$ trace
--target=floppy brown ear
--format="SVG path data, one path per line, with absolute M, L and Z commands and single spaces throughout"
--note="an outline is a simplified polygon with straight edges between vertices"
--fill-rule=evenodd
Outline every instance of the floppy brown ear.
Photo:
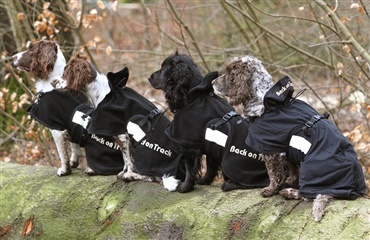
M 247 66 L 241 61 L 231 62 L 227 67 L 225 76 L 229 85 L 229 91 L 228 95 L 230 98 L 230 105 L 237 105 L 241 104 L 245 100 L 250 98 L 251 92 L 252 83 L 251 79 L 252 75 Z
M 54 42 L 48 41 L 41 41 L 38 43 L 38 47 L 32 57 L 31 68 L 31 72 L 34 72 L 36 77 L 43 79 L 47 79 L 50 72 L 53 71 L 54 66 L 57 56 L 57 46 Z
M 84 91 L 86 88 L 87 84 L 91 83 L 96 77 L 96 72 L 92 71 L 92 67 L 89 62 L 88 62 L 86 57 L 79 53 L 78 52 L 75 56 L 70 59 L 65 68 L 63 73 L 63 77 L 67 82 L 67 88 L 74 91 Z

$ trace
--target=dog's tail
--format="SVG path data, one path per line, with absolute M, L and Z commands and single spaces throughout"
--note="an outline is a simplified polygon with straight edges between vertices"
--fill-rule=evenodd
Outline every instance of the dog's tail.
M 176 179 L 174 176 L 170 176 L 165 174 L 162 178 L 162 180 L 164 188 L 168 190 L 169 191 L 176 191 L 177 187 L 179 184 L 180 180 Z
M 315 199 L 313 205 L 312 213 L 316 222 L 319 222 L 323 216 L 324 214 L 324 210 L 332 198 L 332 196 L 326 195 L 318 194 Z

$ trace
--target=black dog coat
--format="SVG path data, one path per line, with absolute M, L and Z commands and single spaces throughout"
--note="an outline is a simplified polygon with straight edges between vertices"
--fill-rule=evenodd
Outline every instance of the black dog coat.
M 245 139 L 248 135 L 248 125 L 242 117 L 234 112 L 230 112 L 223 117 L 214 119 L 207 124 L 205 134 L 205 151 L 213 158 L 221 158 L 221 164 L 225 180 L 230 179 L 233 181 L 249 188 L 264 187 L 269 185 L 269 179 L 265 165 L 265 164 L 261 159 L 261 155 L 249 146 L 245 144 Z
M 30 116 L 48 128 L 56 130 L 67 130 L 70 137 L 70 141 L 77 144 L 85 148 L 85 152 L 87 164 L 95 173 L 103 175 L 118 174 L 123 168 L 124 164 L 121 151 L 115 146 L 106 143 L 113 143 L 113 139 L 110 137 L 98 135 L 89 135 L 84 127 L 87 124 L 77 118 L 76 113 L 82 116 L 91 108 L 84 104 L 87 100 L 86 97 L 81 94 L 77 94 L 62 90 L 54 90 L 46 93 L 39 93 L 35 101 L 27 110 Z
M 259 153 L 253 150 L 244 143 L 244 140 L 248 134 L 248 124 L 238 115 L 233 114 L 235 110 L 223 99 L 213 93 L 212 80 L 218 76 L 218 72 L 208 73 L 201 83 L 195 86 L 190 90 L 190 94 L 203 93 L 191 103 L 184 107 L 175 111 L 174 118 L 166 133 L 175 141 L 182 145 L 201 149 L 204 154 L 213 159 L 218 159 L 221 164 L 225 179 L 230 179 L 239 184 L 249 187 L 264 187 L 269 184 L 269 180 L 264 162 L 259 160 Z
M 123 134 L 127 132 L 132 135 L 134 148 L 133 155 L 135 162 L 136 171 L 141 174 L 157 176 L 170 175 L 182 180 L 184 179 L 185 175 L 183 156 L 178 151 L 179 146 L 164 134 L 165 128 L 170 122 L 157 108 L 155 105 L 132 89 L 128 87 L 116 86 L 111 87 L 111 91 L 96 108 L 91 115 L 91 121 L 87 128 L 89 133 L 100 134 L 111 136 Z M 108 73 L 108 79 L 112 75 Z M 127 84 L 124 81 L 123 85 Z
M 300 164 L 299 191 L 300 195 L 307 198 L 315 198 L 317 194 L 321 194 L 330 195 L 337 198 L 348 199 L 355 199 L 364 194 L 365 190 L 364 176 L 360 165 L 353 147 L 343 135 L 326 117 L 319 114 L 309 105 L 302 101 L 292 98 L 294 89 L 289 78 L 285 77 L 275 84 L 266 94 L 264 98 L 265 112 L 261 117 L 254 119 L 249 128 L 250 133 L 246 139 L 246 144 L 263 153 L 268 154 L 280 152 L 286 152 L 288 160 L 295 164 Z
M 83 103 L 76 107 L 73 116 L 72 121 L 70 121 L 69 129 L 73 136 L 81 136 L 80 145 L 84 144 L 86 158 L 87 160 L 87 165 L 96 173 L 102 175 L 112 175 L 117 174 L 122 171 L 124 166 L 124 162 L 122 157 L 122 153 L 119 146 L 115 143 L 115 139 L 111 136 L 104 135 L 98 134 L 88 134 L 86 128 L 90 119 L 90 115 L 93 110 L 87 103 Z

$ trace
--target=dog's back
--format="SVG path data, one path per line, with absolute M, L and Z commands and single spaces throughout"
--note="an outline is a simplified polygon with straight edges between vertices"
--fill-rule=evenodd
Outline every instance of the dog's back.
M 260 117 L 255 119 L 250 126 L 250 133 L 246 139 L 246 144 L 267 155 L 268 154 L 279 152 L 287 152 L 287 159 L 296 165 L 301 165 L 299 182 L 300 186 L 300 195 L 307 198 L 315 198 L 317 194 L 329 195 L 334 197 L 348 199 L 354 199 L 364 194 L 365 190 L 365 184 L 362 170 L 353 147 L 334 124 L 306 103 L 300 100 L 291 97 L 294 90 L 292 86 L 289 78 L 285 77 L 278 82 L 271 90 L 266 93 L 265 100 L 265 113 Z

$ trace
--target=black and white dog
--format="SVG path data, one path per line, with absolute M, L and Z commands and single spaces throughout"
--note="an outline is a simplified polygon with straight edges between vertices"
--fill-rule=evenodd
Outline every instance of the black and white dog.
M 302 198 L 314 199 L 313 212 L 316 221 L 320 221 L 324 213 L 324 208 L 332 197 L 343 199 L 355 199 L 365 193 L 365 182 L 363 172 L 352 145 L 328 118 L 328 114 L 321 115 L 309 105 L 293 96 L 294 89 L 290 77 L 285 77 L 275 83 L 259 60 L 252 56 L 236 57 L 227 65 L 225 74 L 214 81 L 214 85 L 218 92 L 229 97 L 232 105 L 243 104 L 243 113 L 246 118 L 250 119 L 249 134 L 245 140 L 247 144 L 256 150 L 266 155 L 272 155 L 278 152 L 286 152 L 288 161 L 300 170 L 299 177 L 299 190 L 293 189 L 283 189 L 279 193 L 288 199 L 298 199 Z M 270 171 L 272 176 L 278 179 L 283 175 L 284 169 L 280 167 Z M 277 193 L 284 182 L 282 178 L 271 192 Z M 272 164 L 266 163 L 267 169 Z M 274 161 L 278 159 L 266 158 Z M 280 166 L 284 164 L 276 164 Z
M 99 134 L 114 137 L 121 149 L 123 158 L 125 164 L 123 170 L 118 174 L 117 178 L 125 181 L 141 180 L 146 181 L 154 181 L 159 177 L 166 175 L 170 175 L 175 177 L 164 183 L 166 188 L 172 191 L 175 183 L 184 178 L 183 164 L 183 158 L 181 154 L 178 154 L 178 145 L 167 137 L 164 133 L 165 128 L 170 122 L 155 105 L 132 89 L 126 86 L 129 75 L 127 67 L 116 73 L 110 72 L 106 76 L 98 71 L 82 54 L 78 53 L 68 62 L 64 72 L 63 77 L 67 82 L 67 89 L 85 94 L 90 100 L 91 107 L 95 110 L 90 115 L 90 122 L 87 128 L 88 132 L 92 134 Z
M 203 77 L 196 65 L 190 57 L 176 52 L 164 60 L 160 69 L 149 76 L 149 81 L 154 88 L 162 90 L 170 109 L 174 114 L 174 118 L 167 131 L 169 137 L 180 144 L 186 160 L 186 179 L 178 185 L 177 190 L 182 193 L 192 191 L 196 183 L 201 184 L 211 184 L 217 174 L 218 170 L 222 166 L 222 172 L 225 180 L 221 188 L 225 191 L 236 189 L 259 187 L 265 187 L 270 183 L 265 166 L 258 152 L 254 151 L 243 142 L 248 135 L 248 125 L 240 115 L 223 99 L 213 93 L 212 81 L 218 76 L 218 72 L 212 72 Z M 200 161 L 203 154 L 206 155 L 207 172 L 204 176 L 200 177 L 201 166 Z

